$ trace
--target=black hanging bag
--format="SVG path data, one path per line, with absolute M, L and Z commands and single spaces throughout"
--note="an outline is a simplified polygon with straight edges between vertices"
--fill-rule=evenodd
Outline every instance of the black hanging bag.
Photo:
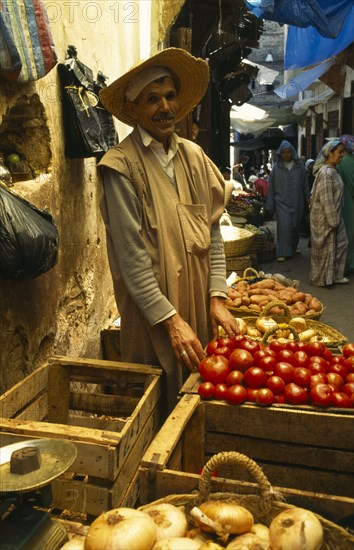
M 19 280 L 35 278 L 51 269 L 56 263 L 58 251 L 58 231 L 49 212 L 43 209 L 38 208 L 21 197 L 15 194 L 0 184 L 0 275 L 8 279 Z
M 63 63 L 58 64 L 58 68 L 62 93 L 63 118 L 65 138 L 65 155 L 69 158 L 101 157 L 107 150 L 118 142 L 118 137 L 115 129 L 112 115 L 100 103 L 97 92 L 105 86 L 106 77 L 100 72 L 98 83 L 94 79 L 92 70 L 77 59 L 77 51 L 75 46 L 69 46 L 68 51 L 69 58 Z

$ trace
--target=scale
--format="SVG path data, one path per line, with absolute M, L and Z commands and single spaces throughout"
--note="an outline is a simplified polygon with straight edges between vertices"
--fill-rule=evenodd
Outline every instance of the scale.
M 48 508 L 52 501 L 51 481 L 66 471 L 76 458 L 77 452 L 75 445 L 65 440 L 53 439 L 35 439 L 21 442 L 4 447 L 0 449 L 0 550 L 58 550 L 68 539 L 66 529 L 58 522 L 52 519 L 48 512 L 36 509 L 36 507 Z

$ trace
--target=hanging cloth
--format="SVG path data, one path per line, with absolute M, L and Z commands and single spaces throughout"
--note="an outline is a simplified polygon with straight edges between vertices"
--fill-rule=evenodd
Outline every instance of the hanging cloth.
M 8 1 L 0 0 L 0 77 L 10 80 L 22 82 L 35 81 L 46 75 L 57 64 L 57 57 L 45 6 L 42 0 L 24 0 Z

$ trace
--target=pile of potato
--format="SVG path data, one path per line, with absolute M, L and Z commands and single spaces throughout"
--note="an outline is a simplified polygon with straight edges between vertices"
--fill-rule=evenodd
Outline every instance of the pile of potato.
M 288 306 L 291 316 L 311 316 L 322 312 L 323 307 L 321 302 L 310 294 L 302 292 L 295 288 L 284 285 L 272 279 L 267 278 L 251 284 L 245 280 L 239 280 L 228 289 L 228 296 L 226 305 L 243 310 L 246 312 L 261 312 L 268 303 L 274 301 L 280 301 Z M 275 306 L 271 311 L 272 314 L 280 314 L 284 313 L 284 309 L 279 306 Z

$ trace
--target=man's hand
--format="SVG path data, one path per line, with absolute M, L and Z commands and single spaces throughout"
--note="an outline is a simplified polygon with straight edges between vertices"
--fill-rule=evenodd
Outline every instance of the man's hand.
M 163 324 L 167 331 L 170 340 L 171 346 L 178 361 L 188 367 L 191 372 L 196 371 L 198 368 L 199 362 L 205 357 L 205 353 L 199 340 L 189 324 L 184 321 L 180 315 L 177 313 L 164 321 Z
M 231 313 L 225 306 L 225 299 L 220 297 L 212 297 L 210 300 L 210 314 L 211 324 L 214 336 L 216 339 L 219 335 L 218 330 L 220 325 L 223 328 L 228 337 L 231 337 L 235 335 L 239 334 L 239 327 L 237 321 Z

